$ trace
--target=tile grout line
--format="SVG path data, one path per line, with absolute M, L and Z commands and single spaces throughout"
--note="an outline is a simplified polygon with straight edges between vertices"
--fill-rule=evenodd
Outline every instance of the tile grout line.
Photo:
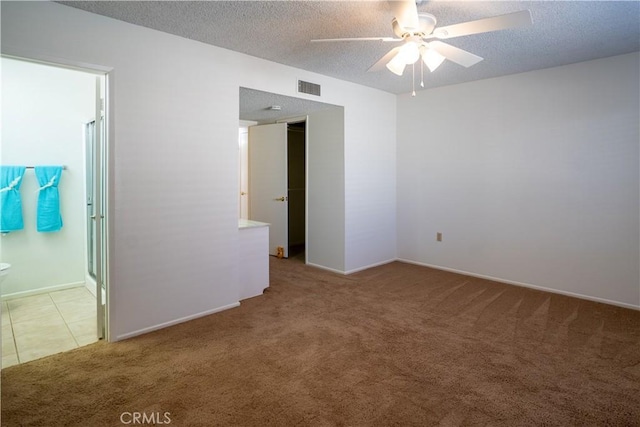
M 21 361 L 20 352 L 18 351 L 17 344 L 16 335 L 13 328 L 13 318 L 11 317 L 12 332 L 14 340 L 14 344 L 16 349 L 16 353 L 18 361 L 18 365 L 19 364 L 25 363 Z M 55 300 L 54 302 L 49 293 L 45 294 L 48 296 L 56 308 L 57 312 L 58 311 L 57 307 L 55 304 Z M 9 314 L 11 314 L 11 310 L 9 308 Z M 59 313 L 61 317 L 62 317 L 60 313 Z M 8 308 L 8 303 L 7 306 Z
M 57 303 L 51 294 L 53 292 L 47 292 L 46 294 L 55 307 L 57 313 L 63 321 L 66 329 L 72 337 L 75 344 L 75 348 L 81 347 L 77 337 L 70 328 L 69 323 L 62 313 Z M 17 346 L 16 333 L 14 329 L 14 321 L 9 305 L 5 300 L 3 303 L 6 303 L 7 309 L 13 341 L 13 345 L 17 361 L 17 365 L 18 364 L 26 363 L 21 360 L 20 353 Z M 63 302 L 73 301 L 77 299 L 82 299 L 79 297 L 75 298 L 72 298 Z
M 82 347 L 87 344 L 81 345 L 80 343 L 77 336 L 71 330 L 69 326 L 69 323 L 79 322 L 85 319 L 79 319 L 75 320 L 72 322 L 68 322 L 64 316 L 59 309 L 55 300 L 51 297 L 63 320 L 63 321 L 68 329 L 77 345 L 77 348 Z M 77 297 L 63 302 L 67 302 L 82 299 L 82 296 Z M 86 294 L 95 299 L 95 296 L 94 296 L 87 290 L 86 289 Z M 92 321 L 95 321 L 95 316 L 91 316 L 93 317 L 87 317 L 93 319 Z
M 65 326 L 71 335 L 73 339 L 76 344 L 76 348 L 79 348 L 80 346 L 77 339 L 69 327 L 67 320 L 65 318 L 59 308 L 55 300 L 51 297 L 51 293 L 47 293 L 52 300 L 56 309 L 60 315 L 65 325 Z
M 9 307 L 9 306 L 8 302 L 6 305 L 8 314 L 9 315 L 10 327 L 13 341 L 13 345 L 18 363 L 16 364 L 21 364 L 20 359 L 17 347 L 17 345 L 15 337 L 15 332 L 13 326 L 13 321 L 11 315 L 11 311 Z

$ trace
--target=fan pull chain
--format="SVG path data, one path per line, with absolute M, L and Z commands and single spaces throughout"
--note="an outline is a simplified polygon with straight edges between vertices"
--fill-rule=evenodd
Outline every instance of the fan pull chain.
M 424 87 L 424 62 L 422 61 L 420 61 L 421 67 L 421 81 L 420 85 L 423 89 Z
M 415 87 L 415 64 L 416 63 L 412 64 L 412 95 L 410 96 L 414 97 L 416 96 Z

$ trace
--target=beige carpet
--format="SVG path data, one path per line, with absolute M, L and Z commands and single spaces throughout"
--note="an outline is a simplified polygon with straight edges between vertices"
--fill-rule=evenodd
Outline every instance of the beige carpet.
M 640 312 L 395 262 L 346 277 L 305 266 L 298 261 L 271 259 L 271 288 L 265 295 L 243 302 L 241 307 L 118 343 L 101 343 L 2 370 L 2 426 L 122 426 L 121 414 L 139 412 L 164 424 L 179 426 L 302 426 L 559 425 L 640 425 Z M 130 414 L 123 417 L 133 425 Z

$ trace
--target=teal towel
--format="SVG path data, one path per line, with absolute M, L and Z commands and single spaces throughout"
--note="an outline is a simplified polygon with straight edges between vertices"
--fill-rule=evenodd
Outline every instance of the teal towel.
M 35 166 L 34 171 L 40 186 L 39 190 L 37 210 L 37 232 L 51 232 L 58 231 L 63 227 L 62 218 L 60 212 L 60 202 L 58 186 L 63 170 L 62 166 Z
M 22 207 L 21 198 L 19 190 L 21 185 L 26 166 L 0 166 L 0 232 L 7 232 L 20 230 L 24 228 L 22 213 Z

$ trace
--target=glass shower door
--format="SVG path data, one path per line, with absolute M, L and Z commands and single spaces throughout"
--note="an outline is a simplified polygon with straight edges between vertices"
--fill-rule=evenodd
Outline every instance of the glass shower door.
M 85 125 L 86 179 L 86 205 L 87 210 L 86 214 L 87 234 L 87 263 L 89 275 L 95 280 L 96 278 L 96 258 L 95 243 L 96 237 L 94 200 L 95 178 L 95 154 L 94 156 L 96 142 L 95 139 L 95 121 L 91 121 Z
M 105 220 L 106 202 L 106 187 L 105 183 L 106 159 L 106 128 L 104 124 L 102 87 L 104 76 L 96 76 L 96 105 L 95 114 L 96 120 L 90 122 L 85 125 L 86 163 L 86 193 L 87 249 L 87 267 L 88 273 L 95 282 L 95 292 L 97 307 L 97 334 L 99 339 L 106 338 L 106 277 L 107 273 L 106 256 L 106 224 Z

